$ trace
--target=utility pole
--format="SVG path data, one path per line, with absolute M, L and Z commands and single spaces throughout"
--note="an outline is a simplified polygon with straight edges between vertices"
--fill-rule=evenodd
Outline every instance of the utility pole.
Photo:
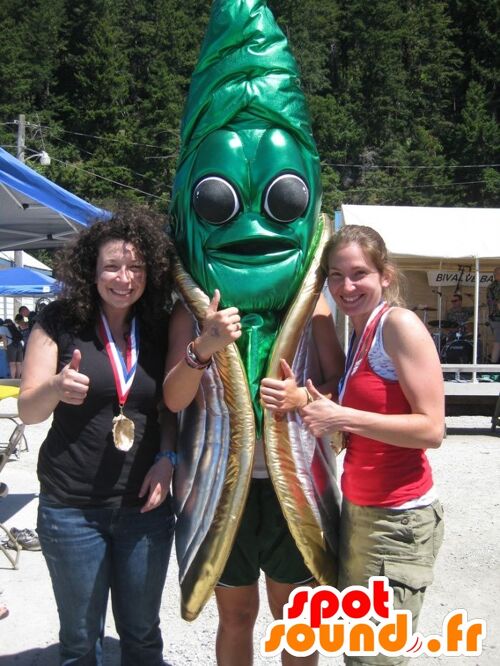
M 17 123 L 18 127 L 17 136 L 17 159 L 24 163 L 25 159 L 25 137 L 26 131 L 25 114 L 19 114 Z
M 25 114 L 19 114 L 18 118 L 17 145 L 16 158 L 24 163 L 25 161 L 25 141 L 26 129 Z M 22 250 L 14 250 L 14 265 L 17 267 L 23 267 L 23 254 Z M 15 297 L 13 301 L 13 319 L 21 304 L 21 299 Z M 5 310 L 5 299 L 4 301 L 4 312 Z
M 25 136 L 26 130 L 25 115 L 20 113 L 18 117 L 17 146 L 17 151 L 16 155 L 19 160 L 24 163 L 25 161 Z M 15 266 L 23 267 L 23 255 L 21 250 L 14 250 L 14 260 Z

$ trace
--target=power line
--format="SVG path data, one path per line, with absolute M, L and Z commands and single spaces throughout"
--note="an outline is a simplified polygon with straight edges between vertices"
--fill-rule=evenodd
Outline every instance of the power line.
M 52 158 L 54 161 L 59 163 L 66 167 L 74 168 L 75 169 L 81 171 L 94 177 L 106 181 L 123 188 L 138 192 L 147 196 L 160 200 L 164 199 L 165 195 L 160 196 L 120 182 L 115 180 L 95 173 L 89 170 L 84 168 L 56 158 Z
M 119 168 L 127 171 L 132 174 L 149 180 L 149 181 L 159 185 L 163 184 L 163 182 L 149 175 L 137 172 L 124 165 L 119 165 Z M 81 149 L 73 143 L 59 137 L 53 137 L 53 141 L 54 140 L 58 141 L 74 148 L 79 152 L 83 152 L 87 155 L 91 157 L 95 158 L 95 153 L 84 149 Z
M 459 187 L 476 184 L 484 184 L 489 181 L 483 180 L 476 180 L 474 181 L 464 181 L 442 185 L 436 185 L 432 184 L 424 185 L 391 185 L 391 189 L 398 188 L 403 189 L 446 189 L 455 187 Z M 377 187 L 354 187 L 343 190 L 339 188 L 338 192 L 346 193 L 371 191 L 376 192 L 380 192 L 384 191 L 384 186 L 379 186 Z
M 496 168 L 500 167 L 500 163 L 482 164 L 454 164 L 432 165 L 372 165 L 353 163 L 336 163 L 325 160 L 321 160 L 321 165 L 331 166 L 341 168 L 353 168 L 369 170 L 384 169 L 428 170 L 433 169 L 464 169 L 487 168 Z M 108 141 L 118 143 L 126 142 L 130 145 L 158 148 L 158 145 L 154 144 L 136 142 L 123 138 L 104 137 L 85 133 L 72 131 L 59 128 L 55 130 L 48 126 L 35 125 L 38 127 L 52 131 L 59 131 L 64 133 L 91 138 L 101 141 Z M 144 159 L 173 159 L 177 154 L 165 155 L 147 157 Z M 168 133 L 179 135 L 181 130 L 165 129 L 157 133 Z M 17 121 L 2 122 L 1 125 L 16 125 Z M 52 136 L 52 139 L 61 140 L 59 137 Z M 81 149 L 77 148 L 83 152 L 88 152 Z M 27 127 L 31 124 L 26 123 Z
M 158 148 L 158 145 L 145 143 L 134 142 L 124 137 L 122 138 L 103 137 L 89 134 L 61 129 L 58 128 L 57 132 L 60 131 L 69 134 L 91 138 L 102 141 L 107 141 L 119 143 L 127 143 L 130 145 L 142 146 L 145 147 Z M 173 133 L 171 134 L 179 135 L 180 131 L 178 130 L 163 130 L 163 132 Z M 46 127 L 50 130 L 52 128 Z
M 380 165 L 346 164 L 334 163 L 322 160 L 320 161 L 321 165 L 326 165 L 328 166 L 365 169 L 367 171 L 371 170 L 382 169 L 412 169 L 417 170 L 434 169 L 438 169 L 483 168 L 493 167 L 495 168 L 500 167 L 500 164 L 495 163 L 493 164 L 483 164 L 461 165 L 401 165 Z
M 126 144 L 145 147 L 158 148 L 158 144 L 154 144 L 135 142 L 130 140 L 125 137 L 120 138 L 106 137 L 80 132 L 66 130 L 59 127 L 55 129 L 48 126 L 37 125 L 35 125 L 41 129 L 45 129 L 51 132 L 63 132 L 63 133 L 95 139 L 101 141 L 106 141 L 118 143 L 128 143 Z M 172 129 L 163 129 L 158 133 L 170 133 L 179 136 L 180 134 L 180 130 Z M 17 121 L 7 121 L 7 122 L 0 123 L 4 125 L 17 125 Z M 26 123 L 26 126 L 30 127 L 30 123 Z

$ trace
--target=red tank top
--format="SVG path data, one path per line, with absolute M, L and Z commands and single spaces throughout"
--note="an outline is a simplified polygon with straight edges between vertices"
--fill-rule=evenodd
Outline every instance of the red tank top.
M 356 434 L 349 433 L 341 485 L 344 496 L 352 503 L 363 506 L 398 506 L 423 495 L 431 489 L 433 484 L 430 466 L 424 449 L 406 448 L 388 444 Z M 361 347 L 356 361 L 359 365 L 348 378 L 342 399 L 342 405 L 360 410 L 384 414 L 402 414 L 411 413 L 411 408 L 403 393 L 398 381 L 385 379 L 373 372 L 368 359 L 368 353 L 381 318 L 388 308 L 384 306 L 367 325 L 360 343 Z

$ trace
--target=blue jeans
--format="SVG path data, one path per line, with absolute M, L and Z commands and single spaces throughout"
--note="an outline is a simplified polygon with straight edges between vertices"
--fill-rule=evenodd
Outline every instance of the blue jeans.
M 42 549 L 50 574 L 60 620 L 60 663 L 64 665 L 95 666 L 102 664 L 102 650 L 107 602 L 110 590 L 115 623 L 120 639 L 123 666 L 163 666 L 163 643 L 160 629 L 159 611 L 174 531 L 174 519 L 169 498 L 157 509 L 141 514 L 138 507 L 116 508 L 77 508 L 53 503 L 41 494 L 39 507 L 37 528 Z

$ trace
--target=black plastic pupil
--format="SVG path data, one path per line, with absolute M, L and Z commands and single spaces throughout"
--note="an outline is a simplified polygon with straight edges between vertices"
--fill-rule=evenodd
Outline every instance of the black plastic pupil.
M 193 195 L 193 207 L 198 215 L 209 222 L 221 224 L 229 220 L 237 212 L 238 202 L 233 188 L 226 182 L 220 179 L 210 178 L 199 183 L 195 188 Z
M 276 180 L 269 188 L 266 199 L 266 210 L 273 218 L 279 221 L 286 222 L 294 220 L 303 214 L 308 205 L 309 195 L 307 187 L 303 181 L 297 177 L 293 176 L 286 176 Z

